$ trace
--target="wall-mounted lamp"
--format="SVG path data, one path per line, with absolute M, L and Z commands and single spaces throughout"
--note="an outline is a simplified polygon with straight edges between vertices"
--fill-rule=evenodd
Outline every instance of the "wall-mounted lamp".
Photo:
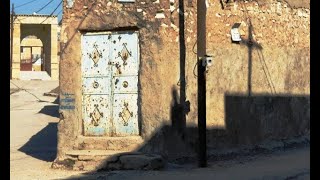
M 231 37 L 233 42 L 240 42 L 241 40 L 240 35 L 239 28 L 241 24 L 242 23 L 236 23 L 232 26 L 231 33 Z

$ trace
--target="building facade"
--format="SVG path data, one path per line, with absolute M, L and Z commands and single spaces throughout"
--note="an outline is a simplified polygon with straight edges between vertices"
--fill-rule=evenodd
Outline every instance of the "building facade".
M 13 15 L 13 23 L 11 31 L 12 35 L 10 43 L 12 43 L 11 48 L 11 63 L 10 61 L 11 69 L 11 79 L 21 79 L 21 71 L 46 71 L 52 80 L 58 80 L 59 76 L 57 47 L 57 35 L 58 21 L 57 16 L 41 15 Z
M 62 162 L 67 159 L 77 162 L 75 166 L 88 163 L 87 159 L 98 162 L 94 157 L 100 156 L 105 159 L 115 153 L 136 151 L 159 154 L 169 160 L 185 157 L 195 157 L 198 151 L 197 110 L 197 34 L 197 1 L 160 0 L 154 1 L 139 0 L 127 1 L 71 1 L 64 1 L 64 11 L 61 35 L 60 90 L 60 121 L 58 127 L 58 152 L 56 162 Z M 243 1 L 227 2 L 216 0 L 207 0 L 206 5 L 206 26 L 202 30 L 206 35 L 206 52 L 213 57 L 213 62 L 206 74 L 206 115 L 208 152 L 229 148 L 256 144 L 266 140 L 284 139 L 309 133 L 310 107 L 309 101 L 310 87 L 310 44 L 310 12 L 308 3 L 294 4 L 289 1 Z M 243 40 L 233 43 L 231 30 L 234 26 Z

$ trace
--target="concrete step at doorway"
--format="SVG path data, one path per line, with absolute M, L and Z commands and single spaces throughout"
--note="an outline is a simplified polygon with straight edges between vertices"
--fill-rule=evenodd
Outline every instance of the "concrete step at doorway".
M 140 152 L 138 152 L 140 147 L 144 146 L 144 139 L 140 136 L 111 137 L 98 137 L 78 136 L 76 144 L 71 150 L 66 151 L 65 154 L 73 163 L 67 163 L 56 159 L 52 166 L 53 168 L 62 169 L 70 169 L 77 170 L 92 171 L 97 170 L 101 168 L 105 168 L 108 163 L 112 167 L 110 168 L 118 169 L 123 166 L 119 164 L 119 158 L 123 156 L 137 156 L 139 160 L 140 156 L 143 160 L 145 156 Z M 118 163 L 112 164 L 116 162 Z
M 106 150 L 71 150 L 66 152 L 66 155 L 75 163 L 70 163 L 68 168 L 74 170 L 78 170 L 91 171 L 98 170 L 98 169 L 103 167 L 108 163 L 112 162 L 117 161 L 120 155 L 125 154 L 129 154 L 133 152 L 120 151 Z M 52 165 L 53 168 L 59 169 L 63 169 L 67 166 L 65 162 L 54 161 Z
M 20 71 L 20 80 L 51 80 L 51 78 L 49 74 L 45 71 Z
M 91 137 L 81 136 L 79 137 L 78 138 L 78 147 L 74 147 L 77 149 L 82 150 L 105 150 L 122 151 L 133 152 L 138 150 L 138 148 L 142 147 L 144 143 L 144 140 L 140 137 L 142 136 L 136 136 L 116 137 Z
M 148 169 L 152 170 L 155 169 L 159 169 L 164 167 L 165 163 L 161 156 L 158 155 L 146 154 L 139 152 L 114 151 L 111 150 L 71 150 L 65 153 L 73 163 L 69 163 L 68 168 L 74 170 L 94 171 L 103 170 L 121 170 Z M 61 162 L 55 161 L 52 165 L 53 168 L 62 168 L 66 164 Z

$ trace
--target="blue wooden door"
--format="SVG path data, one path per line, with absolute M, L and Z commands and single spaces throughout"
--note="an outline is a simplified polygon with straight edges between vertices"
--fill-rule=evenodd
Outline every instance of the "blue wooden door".
M 120 33 L 118 34 L 113 34 L 111 38 L 111 48 L 110 59 L 113 65 L 112 68 L 112 73 L 113 103 L 114 134 L 117 136 L 138 135 L 139 134 L 138 127 L 138 108 L 137 104 L 138 94 L 138 80 L 139 58 L 138 33 Z
M 137 103 L 138 95 L 138 81 L 139 59 L 138 34 L 134 32 L 128 32 L 124 33 L 87 33 L 82 36 L 82 113 L 84 136 L 126 136 L 139 134 L 138 125 L 138 107 Z

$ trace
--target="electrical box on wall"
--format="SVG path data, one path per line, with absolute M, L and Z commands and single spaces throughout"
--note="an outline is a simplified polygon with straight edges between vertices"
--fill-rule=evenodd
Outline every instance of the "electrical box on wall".
M 240 35 L 239 28 L 241 24 L 242 23 L 235 23 L 232 27 L 231 31 L 231 35 L 232 41 L 236 42 L 240 42 L 241 40 Z
M 213 56 L 211 55 L 205 55 L 205 57 L 202 57 L 202 66 L 204 66 L 209 67 L 213 65 Z

